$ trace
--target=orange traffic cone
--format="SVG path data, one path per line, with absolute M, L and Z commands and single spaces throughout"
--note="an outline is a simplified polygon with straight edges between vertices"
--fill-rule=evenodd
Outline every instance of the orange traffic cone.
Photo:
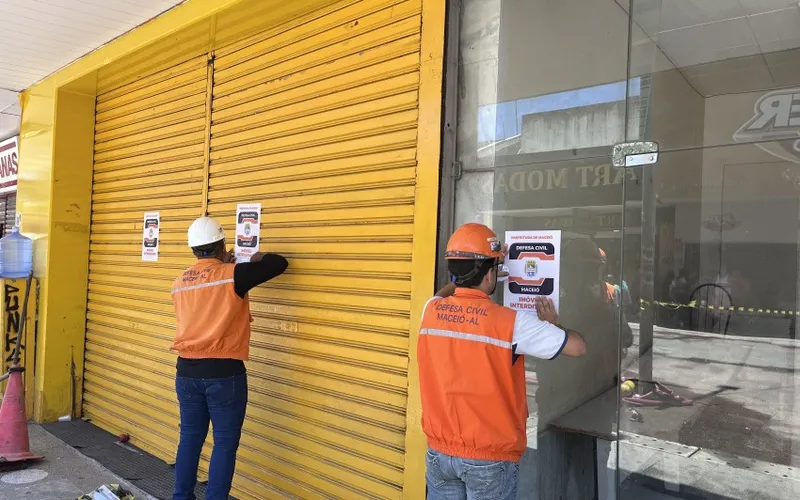
M 10 367 L 10 374 L 0 410 L 0 464 L 7 462 L 14 462 L 43 459 L 43 457 L 32 453 L 30 449 L 26 414 L 25 409 L 25 400 L 22 379 L 23 368 L 18 365 Z

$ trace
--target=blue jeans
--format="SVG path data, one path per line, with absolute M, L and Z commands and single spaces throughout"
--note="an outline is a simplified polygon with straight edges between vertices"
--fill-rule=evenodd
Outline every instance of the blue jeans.
M 174 500 L 195 500 L 194 490 L 197 482 L 197 472 L 201 451 L 208 433 L 209 421 L 213 424 L 213 432 L 214 444 L 210 462 L 208 485 L 206 495 L 207 500 L 220 500 L 227 499 L 230 491 L 235 468 L 236 454 L 239 445 L 247 404 L 247 375 L 243 374 L 232 377 L 212 379 L 200 379 L 181 377 L 176 377 L 176 389 L 180 410 L 180 437 L 175 466 L 175 481 Z
M 490 461 L 458 458 L 429 449 L 426 456 L 426 472 L 427 500 L 515 500 L 517 495 L 518 473 L 518 463 L 507 461 Z

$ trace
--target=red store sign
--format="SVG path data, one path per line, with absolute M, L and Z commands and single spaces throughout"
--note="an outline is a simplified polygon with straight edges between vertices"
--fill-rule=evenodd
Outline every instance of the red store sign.
M 18 148 L 18 137 L 13 137 L 0 143 L 0 194 L 15 192 L 17 188 L 18 168 L 18 159 L 19 155 Z

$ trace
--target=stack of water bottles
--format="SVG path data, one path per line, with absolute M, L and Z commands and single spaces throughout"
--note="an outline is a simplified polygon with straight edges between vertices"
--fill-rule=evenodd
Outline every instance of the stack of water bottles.
M 27 278 L 32 268 L 32 240 L 29 238 L 19 233 L 18 227 L 14 227 L 11 233 L 0 239 L 0 277 L 12 279 Z

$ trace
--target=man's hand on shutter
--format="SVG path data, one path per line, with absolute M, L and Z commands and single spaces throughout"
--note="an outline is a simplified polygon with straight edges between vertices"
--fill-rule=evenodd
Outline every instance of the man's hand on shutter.
M 227 251 L 223 259 L 223 262 L 227 264 L 228 263 L 235 263 L 236 261 L 235 251 L 231 250 Z

